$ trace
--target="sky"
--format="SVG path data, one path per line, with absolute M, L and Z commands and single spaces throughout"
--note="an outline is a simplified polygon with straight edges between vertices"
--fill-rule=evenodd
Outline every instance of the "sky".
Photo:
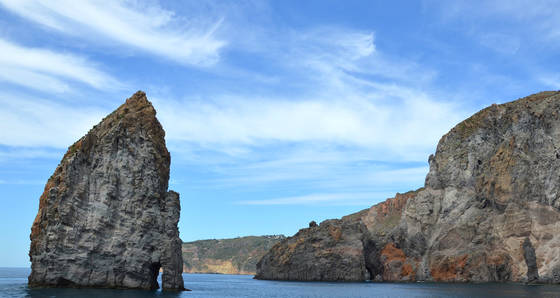
M 560 89 L 560 1 L 328 1 L 120 1 L 50 1 L 0 0 L 0 243 L 0 267 L 28 266 L 29 233 L 45 183 L 69 146 L 137 90 L 146 91 L 166 132 L 166 142 L 172 158 L 170 188 L 181 194 L 180 236 L 184 241 L 252 235 L 293 234 L 313 220 L 318 222 L 357 212 L 396 194 L 421 187 L 428 170 L 427 157 L 435 151 L 439 138 L 459 122 L 487 105 L 514 100 L 540 91 Z

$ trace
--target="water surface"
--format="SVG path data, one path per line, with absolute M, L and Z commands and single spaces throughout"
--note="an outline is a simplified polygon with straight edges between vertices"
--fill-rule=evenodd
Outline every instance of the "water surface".
M 27 277 L 30 271 L 28 268 L 0 268 L 0 297 L 93 297 L 97 298 L 108 297 L 179 297 L 183 298 L 208 297 L 300 297 L 318 298 L 323 297 L 496 297 L 560 297 L 560 286 L 554 285 L 549 285 L 491 284 L 447 284 L 425 283 L 350 283 L 262 281 L 252 279 L 252 276 L 240 275 L 194 274 L 184 274 L 185 286 L 193 292 L 172 293 L 157 291 L 119 290 L 105 289 L 28 289 L 27 284 Z

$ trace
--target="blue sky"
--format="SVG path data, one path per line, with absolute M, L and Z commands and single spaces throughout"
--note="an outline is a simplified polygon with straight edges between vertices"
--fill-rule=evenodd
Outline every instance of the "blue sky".
M 461 120 L 487 105 L 509 101 L 543 90 L 560 90 L 560 13 L 558 1 L 150 1 L 54 1 L 0 0 L 0 242 L 0 266 L 27 266 L 30 229 L 44 185 L 69 146 L 138 89 L 146 91 L 164 127 L 172 161 L 170 188 L 181 193 L 180 235 L 184 241 L 249 235 L 282 234 L 291 235 L 310 221 L 338 217 L 363 209 L 394 195 L 423 186 L 429 154 L 433 153 L 440 137 Z

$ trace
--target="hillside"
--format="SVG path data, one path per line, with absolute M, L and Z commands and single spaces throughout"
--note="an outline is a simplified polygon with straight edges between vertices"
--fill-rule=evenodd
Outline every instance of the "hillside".
M 233 274 L 246 274 L 253 275 L 256 271 L 256 264 L 267 251 L 275 244 L 286 237 L 282 235 L 271 235 L 269 236 L 253 236 L 241 237 L 230 239 L 221 239 L 201 240 L 190 242 L 184 242 L 182 246 L 183 264 L 184 273 L 210 273 Z

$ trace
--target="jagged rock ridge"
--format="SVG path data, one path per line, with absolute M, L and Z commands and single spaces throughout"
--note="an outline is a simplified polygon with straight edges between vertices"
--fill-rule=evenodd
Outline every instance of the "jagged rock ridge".
M 560 92 L 543 92 L 508 103 L 490 106 L 462 122 L 441 138 L 435 154 L 429 157 L 430 168 L 424 188 L 402 195 L 341 219 L 325 221 L 318 226 L 305 229 L 273 247 L 258 264 L 256 278 L 266 279 L 315 280 L 346 280 L 480 282 L 500 281 L 560 283 L 560 205 Z
M 183 255 L 183 271 L 187 273 L 209 273 L 232 274 L 243 274 L 254 275 L 256 272 L 256 264 L 262 257 L 272 246 L 285 238 L 283 235 L 271 235 L 269 236 L 254 236 L 240 237 L 228 239 L 219 239 L 201 240 L 183 243 L 182 249 Z
M 136 288 L 143 289 L 158 289 L 157 277 L 161 267 L 163 269 L 162 286 L 164 290 L 182 290 L 184 286 L 182 276 L 181 242 L 177 226 L 180 213 L 179 194 L 168 190 L 170 155 L 165 144 L 165 132 L 156 117 L 156 111 L 140 90 L 70 147 L 53 174 L 49 179 L 41 196 L 39 210 L 32 227 L 30 255 L 32 270 L 29 280 L 29 286 Z

